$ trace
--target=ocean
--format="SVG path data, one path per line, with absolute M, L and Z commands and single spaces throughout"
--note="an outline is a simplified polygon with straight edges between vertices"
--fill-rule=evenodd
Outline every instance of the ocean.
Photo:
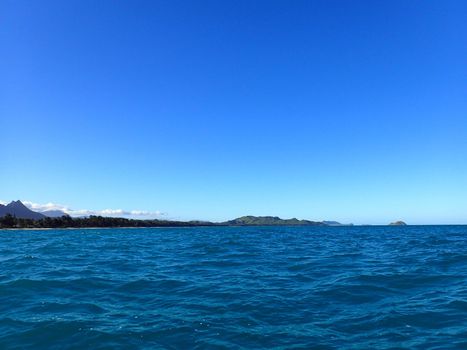
M 46 230 L 0 230 L 0 349 L 347 349 L 467 349 L 467 226 L 450 226 L 356 227 L 229 227 Z

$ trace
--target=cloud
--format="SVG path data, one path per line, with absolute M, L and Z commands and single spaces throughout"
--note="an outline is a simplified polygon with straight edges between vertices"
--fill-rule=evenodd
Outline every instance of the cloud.
M 154 212 L 149 211 L 133 210 L 129 212 L 131 215 L 142 216 L 149 216 L 153 215 L 162 216 L 166 215 L 166 214 L 159 211 L 152 211 Z
M 71 216 L 84 216 L 95 215 L 115 217 L 148 218 L 156 218 L 167 215 L 160 211 L 130 210 L 116 209 L 93 210 L 85 209 L 81 209 L 75 210 L 63 205 L 49 202 L 44 204 L 36 203 L 29 201 L 23 201 L 24 205 L 33 211 L 42 212 L 50 210 L 59 210 Z
M 70 209 L 69 209 L 65 206 L 58 204 L 50 203 L 42 204 L 36 203 L 29 201 L 22 201 L 25 206 L 34 211 L 39 211 L 39 212 L 51 210 L 60 210 L 66 212 L 67 214 Z

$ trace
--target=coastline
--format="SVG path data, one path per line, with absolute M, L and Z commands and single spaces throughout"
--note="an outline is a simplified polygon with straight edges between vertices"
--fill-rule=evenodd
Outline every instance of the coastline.
M 264 227 L 265 228 L 276 227 L 299 228 L 329 228 L 333 229 L 346 228 L 357 228 L 380 227 L 394 228 L 409 227 L 423 227 L 444 226 L 448 227 L 453 226 L 467 226 L 467 224 L 422 224 L 399 226 L 386 224 L 376 225 L 350 225 L 330 226 L 302 225 L 224 225 L 218 224 L 220 225 L 178 226 L 150 226 L 146 227 L 142 226 L 138 227 L 133 226 L 123 227 L 82 227 L 45 227 L 35 228 L 31 227 L 19 228 L 0 228 L 0 231 L 40 231 L 63 230 L 95 230 L 100 229 L 100 230 L 123 229 L 189 229 L 198 227 L 205 228 L 218 228 L 222 227 L 237 228 L 243 227 L 256 228 Z

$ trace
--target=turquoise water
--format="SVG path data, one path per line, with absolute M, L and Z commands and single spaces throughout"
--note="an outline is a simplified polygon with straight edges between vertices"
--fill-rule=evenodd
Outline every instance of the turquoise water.
M 467 349 L 467 226 L 410 226 L 406 227 L 252 227 L 60 230 L 36 231 L 0 231 L 0 349 L 6 349 L 224 349 L 281 348 L 294 349 Z

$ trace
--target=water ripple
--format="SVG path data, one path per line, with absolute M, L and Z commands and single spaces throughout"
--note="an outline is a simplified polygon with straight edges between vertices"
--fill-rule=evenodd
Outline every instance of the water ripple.
M 0 349 L 155 349 L 247 349 L 256 348 L 295 349 L 467 349 L 467 226 L 414 227 L 248 227 L 82 230 L 0 231 Z

